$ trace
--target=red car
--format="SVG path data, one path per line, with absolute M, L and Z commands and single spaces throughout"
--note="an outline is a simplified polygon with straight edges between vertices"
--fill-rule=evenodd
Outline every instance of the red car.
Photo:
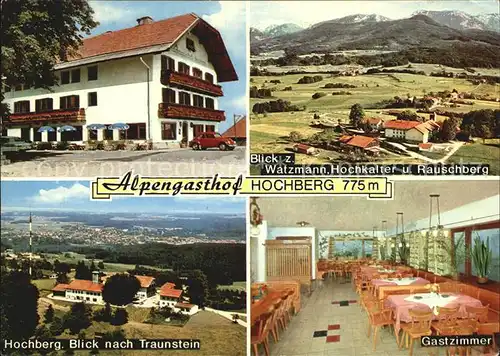
M 230 138 L 222 137 L 219 133 L 211 132 L 204 132 L 199 135 L 189 142 L 189 147 L 191 147 L 195 150 L 204 150 L 208 148 L 218 148 L 222 151 L 227 150 L 233 150 L 236 146 L 235 141 Z

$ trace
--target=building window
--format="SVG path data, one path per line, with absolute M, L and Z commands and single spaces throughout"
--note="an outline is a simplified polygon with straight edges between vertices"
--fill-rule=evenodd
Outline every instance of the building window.
M 31 140 L 30 133 L 31 128 L 27 127 L 23 128 L 21 128 L 21 139 L 26 140 L 24 141 L 29 141 Z
M 199 78 L 203 78 L 203 73 L 200 69 L 196 68 L 193 67 L 193 76 Z
M 179 62 L 178 65 L 178 70 L 181 74 L 182 73 L 189 75 L 190 73 L 190 67 L 186 64 L 182 62 Z
M 35 101 L 36 112 L 43 112 L 52 111 L 53 109 L 53 99 L 51 98 L 46 98 L 44 99 L 39 99 Z
M 103 140 L 113 140 L 113 134 L 114 130 L 107 127 L 103 130 Z
M 33 130 L 33 135 L 34 133 L 33 141 L 36 142 L 40 142 L 42 140 L 42 136 L 41 132 L 38 132 L 38 131 L 40 127 L 34 127 Z
M 204 100 L 202 96 L 198 95 L 193 95 L 193 106 L 198 107 L 204 107 L 203 102 L 204 104 Z
M 202 132 L 203 134 L 204 128 L 203 130 L 203 125 L 193 125 L 193 131 L 194 137 L 198 137 Z
M 206 72 L 208 73 L 205 73 L 205 80 L 208 81 L 213 84 L 214 82 L 214 76 L 210 73 Z
M 175 91 L 171 89 L 167 88 L 162 88 L 162 102 L 167 103 L 174 103 L 176 102 L 176 98 Z
M 194 41 L 188 38 L 186 40 L 186 45 L 187 49 L 193 52 L 195 52 L 195 45 Z
M 163 55 L 161 57 L 161 70 L 168 70 L 175 71 L 175 60 L 167 56 Z
M 185 92 L 179 92 L 179 104 L 190 106 L 191 105 L 190 94 Z
M 62 97 L 60 99 L 60 109 L 72 109 L 79 108 L 79 96 L 77 95 L 70 95 L 72 96 L 68 96 Z
M 14 103 L 14 113 L 29 113 L 30 111 L 30 102 L 28 101 L 19 101 Z
M 205 127 L 205 131 L 208 132 L 215 132 L 215 125 L 206 125 Z
M 145 140 L 146 138 L 146 124 L 144 123 L 129 123 L 129 129 L 127 130 L 121 130 L 120 133 L 120 139 L 137 140 Z
M 205 98 L 205 107 L 210 109 L 214 109 L 214 99 L 210 98 Z
M 74 126 L 76 130 L 74 131 L 65 131 L 61 132 L 61 141 L 67 141 L 65 142 L 72 141 L 82 141 L 83 139 L 83 131 L 82 126 Z
M 88 81 L 98 80 L 98 67 L 96 66 L 89 66 L 91 67 L 87 67 L 88 75 Z
M 88 106 L 97 106 L 97 92 L 89 92 L 88 95 Z
M 91 140 L 96 140 L 98 139 L 98 135 L 97 130 L 88 130 L 88 139 Z
M 69 71 L 64 71 L 60 73 L 61 80 L 61 84 L 68 84 L 70 81 L 70 75 Z
M 80 82 L 80 69 L 75 69 L 71 71 L 71 83 L 76 83 Z
M 162 125 L 162 140 L 175 140 L 176 138 L 176 123 L 163 122 Z

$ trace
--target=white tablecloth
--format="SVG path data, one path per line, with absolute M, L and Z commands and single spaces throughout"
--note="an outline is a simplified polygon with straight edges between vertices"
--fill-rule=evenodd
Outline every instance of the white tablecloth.
M 437 307 L 443 307 L 457 299 L 458 297 L 450 295 L 447 297 L 443 297 L 437 294 L 433 293 L 427 293 L 423 294 L 418 294 L 412 295 L 404 299 L 407 301 L 410 301 L 427 305 L 432 309 L 434 309 Z M 420 299 L 415 299 L 415 296 L 419 296 L 423 298 Z
M 416 280 L 416 278 L 404 278 L 400 279 L 382 279 L 382 281 L 392 283 L 394 283 L 398 285 L 409 285 L 415 282 Z

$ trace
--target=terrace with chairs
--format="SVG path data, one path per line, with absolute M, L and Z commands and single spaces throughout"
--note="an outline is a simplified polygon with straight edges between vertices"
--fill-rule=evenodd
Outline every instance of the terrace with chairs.
M 250 209 L 252 225 L 250 229 L 251 257 L 252 303 L 250 312 L 252 355 L 497 355 L 500 341 L 500 278 L 499 263 L 500 213 L 498 188 L 487 182 L 478 182 L 473 194 L 464 193 L 463 181 L 426 183 L 397 182 L 394 200 L 384 203 L 349 197 L 285 198 L 259 198 L 252 201 Z M 451 346 L 421 345 L 422 336 L 484 336 L 488 344 Z M 446 195 L 436 195 L 446 185 Z M 374 226 L 375 219 L 379 220 L 378 227 Z M 427 197 L 422 205 L 422 194 Z

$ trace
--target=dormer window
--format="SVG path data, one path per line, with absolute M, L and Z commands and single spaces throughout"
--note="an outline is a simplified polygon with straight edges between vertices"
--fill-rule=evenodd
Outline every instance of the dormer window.
M 208 73 L 205 73 L 205 80 L 213 84 L 214 82 L 214 76 L 210 73 L 206 72 Z
M 201 70 L 197 68 L 193 67 L 192 72 L 193 72 L 193 76 L 198 78 L 202 78 L 203 76 L 203 74 Z
M 196 50 L 195 51 L 195 46 L 194 41 L 188 38 L 186 40 L 186 46 L 189 51 L 195 52 Z

